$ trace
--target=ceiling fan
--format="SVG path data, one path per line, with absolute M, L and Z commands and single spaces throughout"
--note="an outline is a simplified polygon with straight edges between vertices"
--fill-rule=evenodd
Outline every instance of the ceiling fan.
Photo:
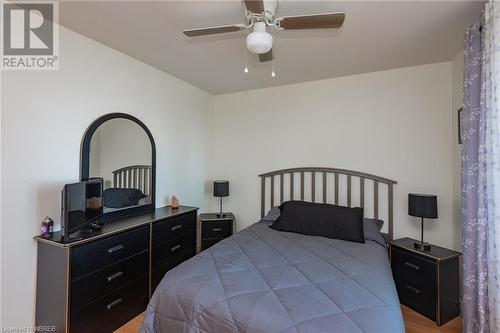
M 241 24 L 227 25 L 184 30 L 184 34 L 189 37 L 194 37 L 217 34 L 233 32 L 252 29 L 254 31 L 247 35 L 246 42 L 247 49 L 252 53 L 257 54 L 260 62 L 266 62 L 273 59 L 272 49 L 273 43 L 273 37 L 266 29 L 271 28 L 278 30 L 317 29 L 339 28 L 343 24 L 345 17 L 345 13 L 341 12 L 277 17 L 276 12 L 278 4 L 278 0 L 243 0 L 246 10 L 246 24 Z

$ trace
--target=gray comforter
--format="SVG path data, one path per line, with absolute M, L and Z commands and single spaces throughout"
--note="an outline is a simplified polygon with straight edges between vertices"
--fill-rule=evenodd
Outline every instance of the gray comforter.
M 267 223 L 258 223 L 224 240 L 168 272 L 156 290 L 149 304 L 141 332 L 209 332 L 213 333 L 242 332 L 404 332 L 404 325 L 388 259 L 387 249 L 376 242 L 369 240 L 364 244 L 276 231 L 269 228 Z

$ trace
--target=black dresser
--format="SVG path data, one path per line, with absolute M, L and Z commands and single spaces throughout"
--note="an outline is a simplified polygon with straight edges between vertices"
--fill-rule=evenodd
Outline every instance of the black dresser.
M 38 242 L 36 310 L 36 326 L 56 326 L 55 332 L 112 332 L 145 310 L 151 295 L 167 271 L 196 254 L 196 230 L 197 208 L 182 206 L 177 209 L 166 207 L 157 209 L 153 212 L 106 223 L 101 230 L 95 231 L 76 241 L 63 242 L 57 232 L 51 239 L 35 237 Z
M 461 253 L 434 245 L 433 244 L 430 251 L 425 251 L 413 248 L 415 240 L 408 238 L 404 238 L 389 242 L 391 263 L 392 270 L 400 302 L 436 322 L 440 326 L 459 315 L 460 311 L 459 302 L 459 258 Z

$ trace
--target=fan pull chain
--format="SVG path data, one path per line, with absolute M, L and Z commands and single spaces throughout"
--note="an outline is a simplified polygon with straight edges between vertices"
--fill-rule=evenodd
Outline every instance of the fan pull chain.
M 275 71 L 274 57 L 273 56 L 272 64 L 272 68 L 271 77 L 275 78 L 274 77 L 276 76 Z
M 248 51 L 249 50 L 245 49 L 245 64 L 244 73 L 248 73 L 249 72 L 248 67 Z

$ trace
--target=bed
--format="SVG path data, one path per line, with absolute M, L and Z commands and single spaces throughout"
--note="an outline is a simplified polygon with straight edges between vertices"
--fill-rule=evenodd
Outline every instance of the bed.
M 365 235 L 366 243 L 360 243 L 272 230 L 266 221 L 261 220 L 195 256 L 167 273 L 155 291 L 148 306 L 141 332 L 211 332 L 215 333 L 234 332 L 404 332 L 404 324 L 388 258 L 384 240 L 380 235 Z M 326 168 L 301 168 L 276 171 L 261 175 L 261 217 L 274 206 L 290 199 L 307 201 L 343 204 L 350 206 L 365 206 L 369 201 L 371 207 L 365 210 L 370 218 L 379 218 L 384 205 L 386 225 L 386 238 L 392 239 L 392 225 L 393 187 L 397 182 L 377 176 L 346 170 Z
M 110 212 L 141 205 L 146 205 L 151 203 L 151 166 L 147 165 L 131 165 L 113 171 L 113 182 L 111 186 L 103 191 L 106 212 Z

